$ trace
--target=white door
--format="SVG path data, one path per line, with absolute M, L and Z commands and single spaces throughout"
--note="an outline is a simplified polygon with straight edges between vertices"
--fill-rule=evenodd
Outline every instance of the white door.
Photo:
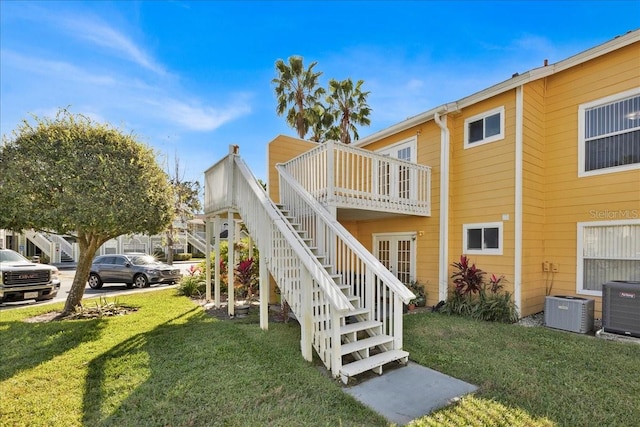
M 380 161 L 378 168 L 378 188 L 379 194 L 396 198 L 410 198 L 412 194 L 411 185 L 411 171 L 405 166 L 392 162 Z M 383 149 L 378 151 L 379 154 L 395 159 L 403 160 L 416 163 L 416 142 L 413 137 L 412 139 Z
M 374 254 L 382 264 L 402 282 L 406 284 L 415 279 L 415 266 L 416 262 L 415 249 L 415 235 L 407 233 L 401 234 L 374 234 Z

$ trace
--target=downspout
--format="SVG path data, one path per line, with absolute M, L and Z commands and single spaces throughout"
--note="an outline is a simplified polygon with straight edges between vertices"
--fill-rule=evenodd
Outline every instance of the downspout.
M 440 170 L 440 222 L 439 245 L 439 273 L 438 277 L 439 289 L 439 301 L 443 301 L 447 299 L 448 283 L 448 247 L 449 239 L 448 235 L 449 225 L 449 161 L 450 133 L 447 124 L 447 115 L 441 120 L 440 113 L 434 112 L 434 120 L 441 130 L 441 147 Z
M 523 116 L 524 112 L 523 99 L 523 86 L 516 87 L 516 106 L 515 129 L 515 211 L 515 224 L 514 239 L 515 243 L 514 252 L 514 301 L 521 316 L 522 302 L 522 260 L 523 244 L 522 240 L 523 236 L 523 135 Z

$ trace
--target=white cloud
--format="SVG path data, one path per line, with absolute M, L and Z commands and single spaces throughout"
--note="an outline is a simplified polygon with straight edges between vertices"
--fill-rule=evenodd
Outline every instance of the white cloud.
M 159 75 L 166 75 L 167 73 L 164 67 L 160 64 L 142 48 L 137 45 L 126 35 L 98 19 L 86 16 L 62 16 L 59 21 L 64 29 L 76 37 L 87 40 L 96 45 L 104 47 L 110 50 L 132 62 Z
M 31 73 L 46 76 L 48 81 L 66 80 L 75 82 L 79 84 L 86 84 L 106 86 L 117 84 L 116 79 L 109 75 L 88 71 L 67 62 L 31 57 L 20 54 L 3 48 L 0 52 L 3 61 L 2 68 L 8 68 L 12 67 Z
M 167 98 L 162 100 L 154 99 L 147 100 L 147 103 L 154 106 L 158 115 L 180 125 L 187 130 L 196 131 L 211 131 L 216 129 L 228 122 L 247 114 L 251 111 L 249 104 L 245 101 L 244 96 L 240 96 L 237 100 L 233 101 L 229 107 L 215 107 L 199 105 L 195 102 L 185 102 L 181 100 L 173 98 Z

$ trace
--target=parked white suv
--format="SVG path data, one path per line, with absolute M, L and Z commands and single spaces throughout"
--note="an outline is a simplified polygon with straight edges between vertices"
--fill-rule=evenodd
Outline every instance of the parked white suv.
M 44 264 L 33 263 L 15 251 L 7 249 L 0 249 L 0 303 L 7 302 L 21 301 L 33 299 L 37 301 L 48 300 L 54 298 L 57 294 L 60 288 L 59 272 L 56 267 Z

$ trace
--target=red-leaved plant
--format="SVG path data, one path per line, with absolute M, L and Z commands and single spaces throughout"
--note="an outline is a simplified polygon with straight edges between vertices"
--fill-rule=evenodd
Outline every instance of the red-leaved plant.
M 477 268 L 475 264 L 469 265 L 470 262 L 467 256 L 462 255 L 459 262 L 452 263 L 452 266 L 457 269 L 451 277 L 455 286 L 455 292 L 459 295 L 476 294 L 483 290 L 483 280 L 485 272 L 478 268 Z
M 501 292 L 504 276 L 497 276 L 492 273 L 487 284 L 484 280 L 485 272 L 478 268 L 463 255 L 458 262 L 450 264 L 456 269 L 451 277 L 455 286 L 454 290 L 449 296 L 441 311 L 447 314 L 457 314 L 483 320 L 512 323 L 518 320 L 517 308 L 512 300 L 510 292 Z
M 246 296 L 247 300 L 251 300 L 254 292 L 255 276 L 254 260 L 251 257 L 245 260 L 240 262 L 239 263 L 236 268 L 236 279 L 241 288 L 246 292 Z

